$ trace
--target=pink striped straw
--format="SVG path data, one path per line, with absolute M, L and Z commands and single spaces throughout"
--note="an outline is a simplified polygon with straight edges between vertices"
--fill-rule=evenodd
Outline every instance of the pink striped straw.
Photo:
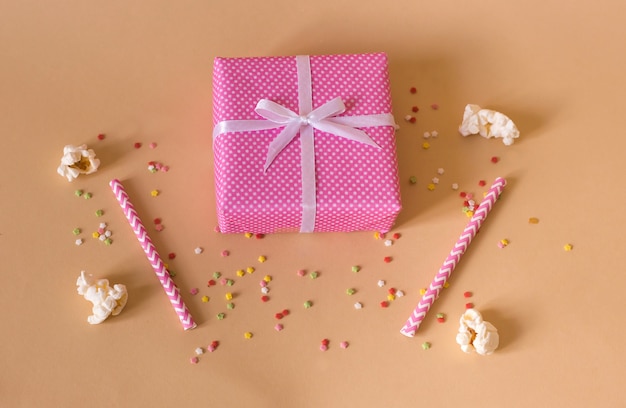
M 128 221 L 145 253 L 179 318 L 185 330 L 194 329 L 196 325 L 180 294 L 179 290 L 171 278 L 167 270 L 149 236 L 130 199 L 119 179 L 112 179 L 109 184 L 121 207 Z
M 506 183 L 505 178 L 497 178 L 494 182 L 465 228 L 463 232 L 434 278 L 429 287 L 401 330 L 402 334 L 408 337 L 413 337 L 431 306 L 438 297 L 447 280 L 448 279 L 483 223 L 494 204 L 501 194 Z

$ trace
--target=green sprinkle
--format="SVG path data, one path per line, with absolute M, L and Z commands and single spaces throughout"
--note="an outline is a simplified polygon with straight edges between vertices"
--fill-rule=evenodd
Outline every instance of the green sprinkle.
M 423 350 L 427 350 L 430 349 L 431 345 L 429 342 L 426 342 L 422 343 L 422 348 Z
M 350 288 L 346 290 L 346 293 L 349 295 L 354 295 L 352 294 L 356 293 L 356 290 L 354 288 Z
M 226 284 L 228 286 L 232 286 L 234 285 L 234 281 L 231 279 L 227 279 Z
M 443 318 L 445 317 L 444 313 L 437 313 L 436 316 L 438 318 Z
M 415 176 L 411 176 L 409 179 L 409 183 L 412 184 L 416 184 L 417 182 L 417 178 Z
M 218 313 L 217 315 L 217 319 L 219 320 L 223 320 L 225 318 L 225 314 L 223 313 Z
M 172 270 L 168 270 L 167 273 L 168 271 L 169 276 L 173 278 L 174 277 L 176 276 L 176 272 Z
M 110 238 L 106 238 L 104 241 L 105 245 L 110 246 L 112 244 L 112 240 Z
M 227 306 L 227 309 L 231 310 L 235 308 L 235 307 L 234 303 L 229 303 L 225 306 Z
M 351 271 L 352 269 L 352 272 L 356 273 L 360 271 L 361 267 L 357 265 L 353 265 L 355 266 L 352 266 Z
M 104 213 L 103 210 L 100 209 L 96 211 L 95 214 L 97 217 L 101 217 Z
M 74 195 L 75 193 L 75 196 L 79 197 L 83 195 L 83 191 L 81 190 L 75 190 Z
M 311 308 L 312 306 L 312 302 L 310 301 L 305 301 L 303 305 L 305 309 Z
M 219 279 L 221 277 L 221 273 L 219 272 L 214 272 L 213 274 L 213 278 L 215 279 Z
M 90 199 L 92 198 L 92 194 L 88 192 L 86 193 L 82 196 L 86 199 Z
M 75 235 L 79 235 L 81 233 L 81 229 L 80 228 L 76 228 L 73 230 L 73 234 Z
M 316 271 L 310 273 L 310 278 L 313 279 L 317 279 L 319 277 L 319 273 Z

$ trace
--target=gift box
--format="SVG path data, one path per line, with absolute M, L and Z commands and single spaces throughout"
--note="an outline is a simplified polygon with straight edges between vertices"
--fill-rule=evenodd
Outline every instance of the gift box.
M 386 55 L 382 53 L 369 54 L 278 57 L 216 58 L 214 62 L 213 87 L 213 138 L 216 202 L 220 232 L 229 233 L 322 232 L 367 230 L 386 232 L 391 228 L 401 208 L 395 138 L 395 125 L 391 111 L 391 99 Z

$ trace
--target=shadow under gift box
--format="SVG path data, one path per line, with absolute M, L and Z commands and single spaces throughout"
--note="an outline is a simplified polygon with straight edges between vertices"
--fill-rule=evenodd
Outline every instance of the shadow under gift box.
M 366 54 L 284 57 L 216 58 L 214 62 L 213 83 L 213 119 L 215 127 L 213 139 L 216 196 L 219 230 L 225 233 L 323 232 L 364 230 L 385 232 L 390 230 L 401 208 L 394 125 L 391 113 L 391 99 L 386 55 L 382 53 Z M 331 128 L 337 124 L 350 123 L 348 132 L 365 132 L 367 141 L 350 138 Z M 318 113 L 338 104 L 345 105 L 345 110 L 334 111 L 317 123 Z M 290 126 L 294 136 L 275 149 L 272 142 L 283 137 Z M 269 107 L 275 111 L 261 117 L 261 105 Z M 268 151 L 278 153 L 268 160 Z M 308 156 L 310 167 L 305 163 Z

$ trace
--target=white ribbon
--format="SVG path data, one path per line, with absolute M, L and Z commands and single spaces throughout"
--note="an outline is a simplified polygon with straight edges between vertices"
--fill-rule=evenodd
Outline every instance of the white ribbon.
M 345 112 L 345 106 L 341 98 L 337 97 L 312 110 L 310 61 L 308 56 L 296 56 L 298 80 L 299 114 L 269 99 L 260 99 L 254 111 L 266 120 L 232 120 L 219 122 L 215 127 L 213 133 L 214 140 L 221 134 L 231 132 L 239 132 L 284 128 L 269 144 L 264 170 L 265 173 L 283 149 L 299 134 L 301 142 L 302 198 L 302 219 L 300 232 L 311 232 L 315 229 L 316 199 L 314 137 L 314 129 L 381 149 L 364 131 L 355 128 L 357 127 L 395 126 L 395 122 L 391 113 L 370 115 L 348 116 L 336 116 Z

